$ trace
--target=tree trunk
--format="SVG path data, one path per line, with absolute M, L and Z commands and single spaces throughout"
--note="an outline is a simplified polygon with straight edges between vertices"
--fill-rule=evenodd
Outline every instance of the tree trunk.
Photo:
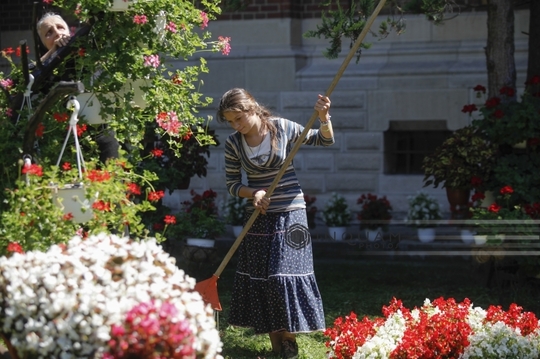
M 488 18 L 487 22 L 488 30 L 488 37 L 486 50 L 486 61 L 488 76 L 488 97 L 499 96 L 499 91 L 502 87 L 507 86 L 515 89 L 516 83 L 516 74 L 514 54 L 514 19 L 513 0 L 489 0 L 488 5 Z
M 534 75 L 540 76 L 540 24 L 538 20 L 540 17 L 540 1 L 536 0 L 531 0 L 529 4 L 530 8 L 530 15 L 528 50 L 528 61 L 527 80 L 530 80 Z

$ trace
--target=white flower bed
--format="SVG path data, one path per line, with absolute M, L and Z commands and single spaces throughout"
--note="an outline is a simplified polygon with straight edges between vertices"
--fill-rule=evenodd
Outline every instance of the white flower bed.
M 194 346 L 198 358 L 219 358 L 222 345 L 211 308 L 205 305 L 199 294 L 193 290 L 196 281 L 177 268 L 174 261 L 154 240 L 136 241 L 112 235 L 101 234 L 84 239 L 73 237 L 65 247 L 54 245 L 46 253 L 34 251 L 23 254 L 15 253 L 10 258 L 0 257 L 0 324 L 3 332 L 11 335 L 11 343 L 18 351 L 20 357 L 30 356 L 41 358 L 91 358 L 100 357 L 106 348 L 112 325 L 122 325 L 127 312 L 139 303 L 154 301 L 159 302 L 168 301 L 178 309 L 178 319 L 187 320 L 195 337 Z

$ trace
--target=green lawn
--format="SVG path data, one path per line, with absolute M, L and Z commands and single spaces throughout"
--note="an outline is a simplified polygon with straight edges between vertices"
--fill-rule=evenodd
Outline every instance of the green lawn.
M 324 303 L 326 323 L 330 327 L 336 317 L 349 314 L 353 310 L 359 317 L 368 316 L 381 316 L 381 306 L 388 304 L 392 297 L 400 298 L 407 307 L 421 306 L 425 298 L 452 297 L 459 301 L 468 298 L 477 306 L 486 308 L 491 304 L 501 305 L 505 310 L 512 301 L 522 306 L 527 310 L 540 314 L 540 305 L 536 283 L 518 281 L 501 273 L 496 274 L 489 289 L 487 285 L 488 265 L 479 265 L 469 257 L 430 257 L 424 258 L 403 256 L 394 258 L 361 256 L 352 259 L 322 258 L 320 254 L 315 255 L 315 271 Z M 231 288 L 235 265 L 231 261 L 218 282 L 218 291 L 223 310 L 220 314 L 219 325 L 224 345 L 223 354 L 226 359 L 263 359 L 280 358 L 272 353 L 267 335 L 256 336 L 248 329 L 227 326 L 227 319 Z M 322 333 L 298 335 L 301 359 L 315 358 L 320 359 L 325 358 L 326 348 L 324 344 L 325 338 Z

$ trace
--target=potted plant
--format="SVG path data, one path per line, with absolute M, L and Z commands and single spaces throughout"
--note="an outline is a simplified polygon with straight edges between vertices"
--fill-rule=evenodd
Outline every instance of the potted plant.
M 315 220 L 317 211 L 318 210 L 316 206 L 314 206 L 315 201 L 316 202 L 317 198 L 314 196 L 310 196 L 306 194 L 304 194 L 304 198 L 306 205 L 306 211 L 308 223 L 308 228 L 312 229 L 316 228 L 316 224 Z
M 392 218 L 391 211 L 392 213 L 392 207 L 386 196 L 380 197 L 379 196 L 370 193 L 366 194 L 362 194 L 357 200 L 357 204 L 361 205 L 361 209 L 357 216 L 357 217 L 360 222 L 360 230 L 367 230 L 366 235 L 369 240 L 374 240 L 378 237 L 381 230 L 385 232 L 388 228 L 389 222 Z
M 406 221 L 408 225 L 413 226 L 417 228 L 418 237 L 421 242 L 432 242 L 435 238 L 435 230 L 436 222 L 442 218 L 438 201 L 432 196 L 420 190 L 416 195 L 408 197 L 408 211 Z
M 225 206 L 225 217 L 226 223 L 231 225 L 233 229 L 233 233 L 235 237 L 239 236 L 242 230 L 244 223 L 246 219 L 246 207 L 247 203 L 245 198 L 233 196 L 229 196 Z
M 322 213 L 323 219 L 328 228 L 331 237 L 336 240 L 341 240 L 344 238 L 346 231 L 351 219 L 351 214 L 346 199 L 342 196 L 334 192 L 332 194 L 330 199 L 327 203 Z
M 213 247 L 216 238 L 224 233 L 225 229 L 224 222 L 218 216 L 216 201 L 217 193 L 211 189 L 209 189 L 200 194 L 191 189 L 191 199 L 182 203 L 182 211 L 176 215 L 176 223 L 168 234 L 168 238 L 172 238 L 185 240 L 187 245 L 194 246 Z
M 497 147 L 488 141 L 478 129 L 472 126 L 467 126 L 456 131 L 448 138 L 431 154 L 425 157 L 423 161 L 424 179 L 424 186 L 433 185 L 436 189 L 441 183 L 446 190 L 453 218 L 459 217 L 466 218 L 470 193 L 473 186 L 473 179 L 488 180 L 497 158 Z

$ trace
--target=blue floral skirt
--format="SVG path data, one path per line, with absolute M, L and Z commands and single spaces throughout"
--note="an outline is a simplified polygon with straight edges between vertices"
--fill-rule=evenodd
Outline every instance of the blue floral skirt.
M 283 330 L 293 333 L 317 331 L 325 329 L 324 315 L 322 301 L 314 275 L 311 236 L 308 230 L 306 212 L 302 209 L 288 212 L 260 214 L 244 238 L 238 250 L 238 267 L 235 275 L 229 320 L 231 325 L 253 328 L 256 334 L 266 333 Z

